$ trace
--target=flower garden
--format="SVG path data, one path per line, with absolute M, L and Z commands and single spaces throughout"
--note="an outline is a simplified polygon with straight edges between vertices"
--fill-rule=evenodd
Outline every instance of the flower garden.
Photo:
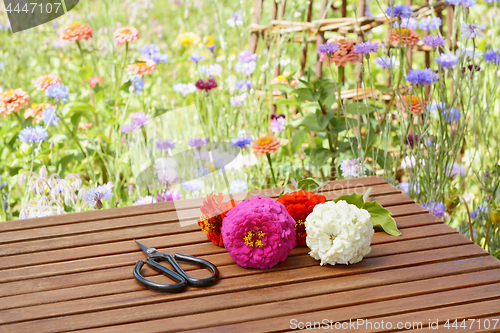
M 295 223 L 297 245 L 305 245 L 305 234 L 320 232 L 321 218 L 312 209 L 320 203 L 325 211 L 343 203 L 325 203 L 324 197 L 290 191 L 291 185 L 311 192 L 331 180 L 379 175 L 402 190 L 421 205 L 498 258 L 500 254 L 500 107 L 498 98 L 500 54 L 498 1 L 450 0 L 445 4 L 454 10 L 421 17 L 411 7 L 398 3 L 367 2 L 362 17 L 383 17 L 387 23 L 359 33 L 324 32 L 324 44 L 307 43 L 307 33 L 259 33 L 255 51 L 251 47 L 253 4 L 249 1 L 158 0 L 122 1 L 82 1 L 76 8 L 57 20 L 13 35 L 3 7 L 0 12 L 0 85 L 1 221 L 5 221 L 201 197 L 207 197 L 201 210 L 200 227 L 216 245 L 222 246 L 221 227 L 228 234 L 242 232 L 235 221 L 246 212 L 273 203 L 249 202 L 245 208 L 233 202 L 223 202 L 218 193 L 238 193 L 274 187 L 288 188 L 278 202 L 287 207 L 276 226 L 263 226 L 276 233 L 290 233 Z M 307 22 L 308 11 L 320 12 L 319 2 L 296 0 L 286 2 L 286 10 L 277 20 Z M 245 245 L 259 249 L 264 234 L 250 232 L 240 237 Z M 338 18 L 340 1 L 329 1 L 325 17 Z M 280 249 L 270 262 L 256 263 L 259 268 L 273 267 L 289 249 Z M 270 24 L 272 6 L 263 5 L 260 26 Z M 360 18 L 360 8 L 355 4 L 347 6 L 346 17 Z M 345 262 L 360 260 L 366 251 L 362 247 Z M 308 244 L 315 258 L 327 263 L 313 243 Z M 360 233 L 370 240 L 373 233 L 371 224 Z M 369 219 L 361 208 L 355 214 L 361 220 Z M 355 98 L 344 97 L 346 91 L 354 91 Z M 318 74 L 316 60 L 323 64 Z M 218 233 L 213 230 L 218 216 Z M 303 52 L 310 55 L 301 63 Z M 203 161 L 193 168 L 193 161 Z

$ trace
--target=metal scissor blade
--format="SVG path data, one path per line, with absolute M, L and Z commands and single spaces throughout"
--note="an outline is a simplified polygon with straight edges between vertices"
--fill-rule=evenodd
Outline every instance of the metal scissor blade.
M 137 244 L 142 250 L 144 252 L 149 256 L 151 251 L 147 251 L 149 250 L 152 249 L 147 246 L 141 243 L 134 239 L 134 240 Z

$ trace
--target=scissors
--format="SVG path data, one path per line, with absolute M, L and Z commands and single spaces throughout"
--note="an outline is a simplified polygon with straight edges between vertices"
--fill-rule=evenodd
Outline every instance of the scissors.
M 219 279 L 219 272 L 216 266 L 209 262 L 203 259 L 187 255 L 177 253 L 173 256 L 170 254 L 162 253 L 139 242 L 134 240 L 138 245 L 147 255 L 146 264 L 159 273 L 169 277 L 178 283 L 174 284 L 162 284 L 149 280 L 142 276 L 140 271 L 144 264 L 144 261 L 140 260 L 137 263 L 134 270 L 134 276 L 141 285 L 149 289 L 160 292 L 179 292 L 184 290 L 188 284 L 197 287 L 205 287 L 213 284 Z M 191 277 L 181 268 L 177 261 L 206 268 L 214 274 L 211 277 L 199 279 Z M 159 261 L 167 261 L 173 266 L 174 271 L 160 264 Z

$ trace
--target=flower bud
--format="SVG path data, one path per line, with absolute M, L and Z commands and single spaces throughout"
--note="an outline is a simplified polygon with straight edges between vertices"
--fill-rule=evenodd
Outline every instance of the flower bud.
M 456 207 L 458 206 L 460 198 L 456 195 L 450 195 L 445 198 L 446 211 L 447 209 L 448 214 L 451 214 Z
M 352 8 L 355 13 L 357 10 L 357 6 L 355 2 L 352 3 Z
M 97 200 L 95 207 L 99 210 L 103 208 L 103 204 L 101 200 Z

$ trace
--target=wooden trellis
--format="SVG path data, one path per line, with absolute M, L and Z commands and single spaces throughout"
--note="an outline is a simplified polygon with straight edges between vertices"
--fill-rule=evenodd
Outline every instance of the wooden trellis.
M 250 52 L 256 52 L 259 37 L 268 39 L 272 36 L 291 42 L 306 42 L 302 50 L 300 75 L 304 74 L 308 53 L 308 43 L 325 44 L 325 32 L 335 32 L 343 36 L 348 33 L 356 33 L 358 37 L 356 43 L 363 42 L 363 34 L 377 27 L 391 22 L 386 15 L 381 14 L 365 18 L 365 0 L 358 0 L 357 9 L 357 18 L 347 18 L 347 0 L 342 0 L 342 6 L 338 9 L 330 9 L 331 0 L 321 0 L 319 15 L 313 22 L 313 4 L 314 0 L 310 0 L 305 22 L 283 20 L 287 1 L 283 0 L 279 3 L 272 1 L 273 7 L 271 20 L 269 25 L 261 25 L 260 21 L 265 0 L 254 0 L 254 9 L 251 27 Z M 427 0 L 425 5 L 412 5 L 412 0 L 406 0 L 406 4 L 410 6 L 414 12 L 417 19 L 428 17 L 434 12 L 437 17 L 443 19 L 443 10 L 447 11 L 447 37 L 451 47 L 451 33 L 453 25 L 453 6 L 449 5 L 444 0 L 440 0 L 432 4 Z M 408 49 L 408 57 L 411 63 L 413 50 L 425 52 L 425 66 L 430 68 L 430 54 L 431 48 L 426 46 L 420 41 L 417 45 Z M 348 93 L 344 96 L 349 99 L 361 99 L 372 95 L 371 91 L 360 89 L 357 96 Z M 322 77 L 322 64 L 319 60 L 319 56 L 316 53 L 316 73 L 318 77 Z M 329 18 L 334 12 L 340 10 L 340 18 Z M 382 95 L 382 99 L 391 99 L 381 92 L 377 92 L 373 95 Z M 280 74 L 280 65 L 278 64 L 275 70 L 275 77 Z M 390 46 L 388 35 L 384 45 Z M 444 19 L 443 24 L 440 28 L 441 34 L 443 34 Z M 356 71 L 360 75 L 359 63 Z M 426 30 L 425 35 L 429 34 Z

